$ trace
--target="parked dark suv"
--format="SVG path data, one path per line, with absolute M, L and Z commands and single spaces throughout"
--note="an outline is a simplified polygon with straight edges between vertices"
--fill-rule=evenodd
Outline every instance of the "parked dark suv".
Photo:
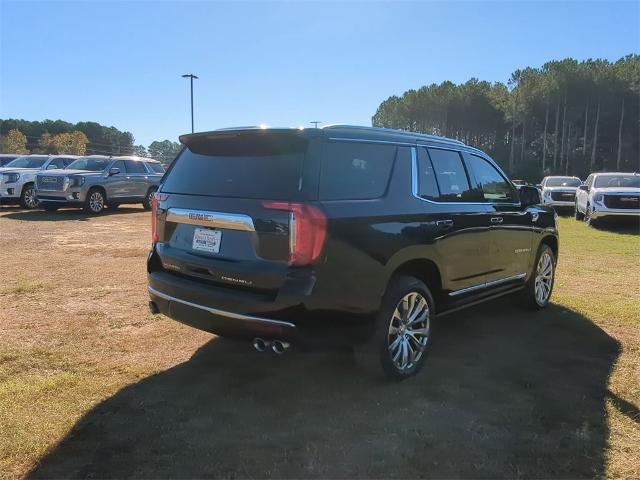
M 185 147 L 167 173 L 153 202 L 152 249 L 148 258 L 150 309 L 192 326 L 224 336 L 254 339 L 255 349 L 282 352 L 291 344 L 311 345 L 341 339 L 378 356 L 385 372 L 394 378 L 406 378 L 423 365 L 434 318 L 475 303 L 519 291 L 525 304 L 537 310 L 549 304 L 559 244 L 554 211 L 541 205 L 538 189 L 524 185 L 518 192 L 497 165 L 483 152 L 447 138 L 365 127 L 333 126 L 320 129 L 235 129 L 185 135 L 180 138 Z

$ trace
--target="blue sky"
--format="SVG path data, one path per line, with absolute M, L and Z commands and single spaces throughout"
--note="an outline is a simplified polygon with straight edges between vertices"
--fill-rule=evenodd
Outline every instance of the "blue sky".
M 180 74 L 192 72 L 200 76 L 195 82 L 195 130 L 264 123 L 279 126 L 309 125 L 309 121 L 368 125 L 379 103 L 390 95 L 444 80 L 463 82 L 472 77 L 493 81 L 506 81 L 515 68 L 541 65 L 550 59 L 599 57 L 615 60 L 624 55 L 640 51 L 640 2 L 303 2 L 87 1 L 43 2 L 0 0 L 0 118 L 61 119 L 73 122 L 91 120 L 133 132 L 137 142 L 146 145 L 156 139 L 173 139 L 190 129 L 188 82 Z

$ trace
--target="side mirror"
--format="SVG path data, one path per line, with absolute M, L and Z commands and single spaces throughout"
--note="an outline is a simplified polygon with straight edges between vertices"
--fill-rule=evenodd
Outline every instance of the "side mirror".
M 109 172 L 109 176 L 116 175 L 120 173 L 120 172 L 119 168 L 115 167 L 113 168 L 111 168 Z
M 578 187 L 580 191 L 581 190 L 588 192 L 589 191 L 589 187 L 586 185 L 581 185 Z
M 521 204 L 523 208 L 541 203 L 541 199 L 539 190 L 535 187 L 527 185 L 523 185 L 525 186 L 520 187 L 519 191 Z

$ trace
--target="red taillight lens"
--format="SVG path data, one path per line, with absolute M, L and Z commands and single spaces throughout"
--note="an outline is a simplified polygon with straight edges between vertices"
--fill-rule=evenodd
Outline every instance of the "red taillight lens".
M 327 225 L 327 221 L 326 217 L 318 207 L 306 204 L 299 203 L 279 202 L 264 202 L 263 205 L 266 208 L 291 212 L 290 251 L 289 263 L 294 266 L 304 266 L 312 263 L 319 258 L 326 238 Z
M 151 219 L 152 243 L 154 244 L 159 241 L 157 230 L 157 219 L 158 205 L 160 201 L 164 201 L 168 198 L 168 194 L 160 193 L 156 192 L 152 197 L 151 206 L 152 207 L 151 214 Z

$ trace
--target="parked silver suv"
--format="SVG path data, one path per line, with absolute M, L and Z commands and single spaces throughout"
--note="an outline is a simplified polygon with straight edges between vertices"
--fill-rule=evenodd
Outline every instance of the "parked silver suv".
M 105 207 L 115 208 L 124 203 L 142 203 L 145 209 L 151 209 L 151 200 L 164 174 L 164 169 L 161 163 L 151 159 L 129 156 L 110 157 L 94 155 L 79 158 L 65 169 L 57 172 L 48 172 L 37 175 L 36 184 L 36 196 L 45 210 L 54 211 L 62 206 L 81 207 L 87 212 L 96 214 L 102 212 Z

